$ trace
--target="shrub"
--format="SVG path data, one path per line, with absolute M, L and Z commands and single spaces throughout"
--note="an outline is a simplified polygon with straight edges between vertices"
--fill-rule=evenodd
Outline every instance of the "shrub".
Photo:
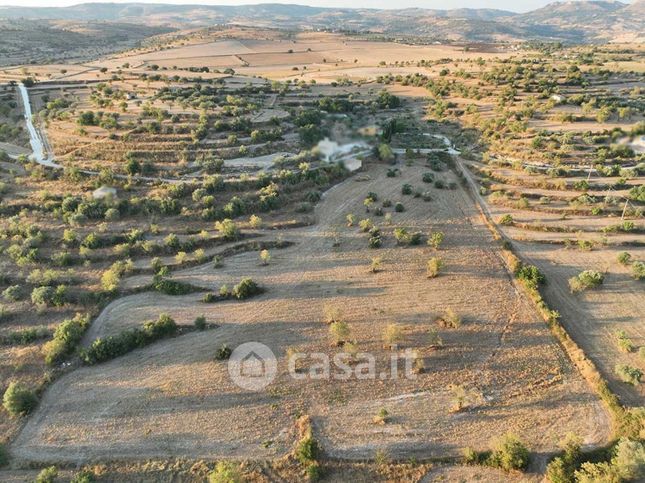
M 331 323 L 329 327 L 329 332 L 331 337 L 334 344 L 338 346 L 342 345 L 347 342 L 350 335 L 351 335 L 351 331 L 348 324 L 345 321 L 339 320 Z
M 435 232 L 433 232 L 429 235 L 427 243 L 428 245 L 433 247 L 436 251 L 437 250 L 439 249 L 444 240 L 444 233 L 439 231 Z
M 376 257 L 371 259 L 370 271 L 373 273 L 378 273 L 381 269 L 382 264 L 382 260 L 380 257 Z
M 412 194 L 413 190 L 413 187 L 409 184 L 404 184 L 402 187 L 402 194 L 404 195 L 408 195 Z
M 615 335 L 620 350 L 624 352 L 632 352 L 636 349 L 633 343 L 626 333 L 626 332 L 622 330 L 618 330 Z
M 552 483 L 568 483 L 574 481 L 574 472 L 579 462 L 581 454 L 580 450 L 582 442 L 582 439 L 573 434 L 568 434 L 564 440 L 559 444 L 563 451 L 562 455 L 555 458 L 551 461 L 547 467 L 547 478 Z
M 243 278 L 238 284 L 234 286 L 232 291 L 232 295 L 238 299 L 242 300 L 253 296 L 259 294 L 261 291 L 260 287 L 250 278 Z
M 527 265 L 521 264 L 518 268 L 515 273 L 516 277 L 524 282 L 529 287 L 536 290 L 539 285 L 545 282 L 545 277 L 537 267 L 533 265 Z
M 575 471 L 574 476 L 576 482 L 581 483 L 613 482 L 632 481 L 641 481 L 645 476 L 645 447 L 641 441 L 635 441 L 625 438 L 621 438 L 614 448 L 614 454 L 609 462 L 603 462 L 595 463 L 587 462 L 582 464 L 579 470 Z
M 53 306 L 59 307 L 65 304 L 66 300 L 67 287 L 64 285 L 58 285 L 55 289 L 50 286 L 43 286 L 34 288 L 31 294 L 31 300 L 33 304 L 40 307 Z
M 208 479 L 209 483 L 241 483 L 244 481 L 239 466 L 230 462 L 218 462 L 214 470 L 209 474 Z
M 645 279 L 645 262 L 639 261 L 635 261 L 632 265 L 632 277 L 636 280 L 640 281 L 644 279 Z
M 405 211 L 405 207 L 404 206 L 401 202 L 397 202 L 394 208 L 396 212 L 403 212 Z
M 201 315 L 203 316 L 198 316 L 194 321 L 194 325 L 196 329 L 201 331 L 202 330 L 206 329 L 207 325 L 207 322 L 205 316 Z
M 457 328 L 462 325 L 462 321 L 460 317 L 450 308 L 448 308 L 442 317 L 438 318 L 437 322 L 443 327 L 453 328 Z
M 629 265 L 631 262 L 631 255 L 627 252 L 622 252 L 618 254 L 617 259 L 620 264 L 625 265 Z
M 223 344 L 217 351 L 215 355 L 215 359 L 218 360 L 228 360 L 232 354 L 232 350 L 229 348 L 227 344 Z
M 270 254 L 268 250 L 264 249 L 265 250 L 261 250 L 259 256 L 261 264 L 265 266 L 268 265 L 271 258 Z
M 65 358 L 71 354 L 74 349 L 80 342 L 85 332 L 89 326 L 90 318 L 86 315 L 76 314 L 74 318 L 65 320 L 55 329 L 53 338 L 43 346 L 43 352 L 46 363 L 50 365 L 56 364 L 62 362 Z
M 236 224 L 232 220 L 227 218 L 221 221 L 215 222 L 215 227 L 225 240 L 237 240 L 240 235 L 239 230 Z
M 179 295 L 185 295 L 202 289 L 188 283 L 175 280 L 167 279 L 157 273 L 153 278 L 153 289 L 163 294 L 176 296 Z
M 96 481 L 96 476 L 92 471 L 88 470 L 83 470 L 78 473 L 74 475 L 70 482 L 71 483 L 92 483 Z
M 0 444 L 0 468 L 1 468 L 7 465 L 9 461 L 9 456 L 8 452 L 3 444 Z
M 427 277 L 432 278 L 436 277 L 439 273 L 443 265 L 442 259 L 438 257 L 434 257 L 427 261 Z
M 363 219 L 359 221 L 359 227 L 361 231 L 366 232 L 370 231 L 373 227 L 373 224 L 370 219 Z
M 514 221 L 513 217 L 509 214 L 504 214 L 506 215 L 502 215 L 498 220 L 498 223 L 504 226 L 509 226 L 513 225 Z
M 636 441 L 625 438 L 621 438 L 615 448 L 615 454 L 611 461 L 612 464 L 621 478 L 627 481 L 638 481 L 645 478 L 645 446 L 642 441 Z
M 20 299 L 22 291 L 20 285 L 12 285 L 7 288 L 2 292 L 2 296 L 4 300 L 9 301 L 16 301 Z
M 385 424 L 389 422 L 390 418 L 389 413 L 386 408 L 381 408 L 377 414 L 378 415 L 375 415 L 373 419 L 374 423 L 379 424 Z
M 529 452 L 525 445 L 513 434 L 507 433 L 499 441 L 489 458 L 490 465 L 496 467 L 500 468 L 506 471 L 515 470 L 521 470 L 525 469 L 529 462 Z
M 159 339 L 171 336 L 176 334 L 178 328 L 174 320 L 168 314 L 161 314 L 156 321 L 149 321 L 144 324 L 142 328 L 128 329 L 115 336 L 111 336 L 104 339 L 99 338 L 93 341 L 90 347 L 81 351 L 81 359 L 88 364 L 96 364 L 125 354 L 137 348 L 146 346 Z
M 249 220 L 249 226 L 254 229 L 257 229 L 262 227 L 262 225 L 263 221 L 262 221 L 261 217 L 252 214 Z
M 350 227 L 354 225 L 356 221 L 356 219 L 355 215 L 351 214 L 347 214 L 346 217 L 347 226 Z
M 36 406 L 38 401 L 36 395 L 30 390 L 20 384 L 15 382 L 11 382 L 4 393 L 3 400 L 3 406 L 11 416 L 15 416 L 24 415 L 30 413 Z
M 211 303 L 215 302 L 217 298 L 215 294 L 208 292 L 210 293 L 206 293 L 202 298 L 202 302 L 205 303 Z
M 390 348 L 395 345 L 401 342 L 403 335 L 401 327 L 398 324 L 392 323 L 386 326 L 383 332 L 383 340 L 385 348 Z
M 628 365 L 622 364 L 617 364 L 615 367 L 615 374 L 619 377 L 621 381 L 636 386 L 640 383 L 643 373 L 640 369 Z
M 429 172 L 422 174 L 422 178 L 423 182 L 428 183 L 432 183 L 434 180 L 434 174 Z
M 372 249 L 376 249 L 381 247 L 383 241 L 381 236 L 377 234 L 370 237 L 368 241 L 368 247 Z
M 304 465 L 308 465 L 316 461 L 319 454 L 319 446 L 317 442 L 313 437 L 309 430 L 306 435 L 299 441 L 295 451 L 295 455 L 299 462 Z
M 54 466 L 50 466 L 40 471 L 33 483 L 54 483 L 58 476 L 58 469 Z
M 122 277 L 133 269 L 133 264 L 131 260 L 124 261 L 118 261 L 112 264 L 112 266 L 101 275 L 101 285 L 103 289 L 108 292 L 113 292 L 117 289 Z
M 604 275 L 598 271 L 592 270 L 585 270 L 576 276 L 569 279 L 569 286 L 572 293 L 579 292 L 590 288 L 594 288 L 602 284 L 604 280 Z

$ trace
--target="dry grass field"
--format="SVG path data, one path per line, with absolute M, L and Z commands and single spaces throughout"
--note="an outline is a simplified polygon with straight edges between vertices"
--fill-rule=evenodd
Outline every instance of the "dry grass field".
M 316 225 L 280 234 L 294 246 L 274 252 L 269 266 L 260 266 L 257 252 L 247 252 L 224 259 L 221 269 L 208 264 L 175 272 L 173 277 L 212 290 L 249 275 L 267 290 L 265 294 L 248 301 L 202 304 L 199 295 L 169 297 L 146 293 L 115 300 L 93 324 L 87 338 L 110 335 L 167 311 L 179 323 L 188 325 L 200 314 L 219 326 L 215 330 L 188 334 L 94 367 L 79 369 L 56 381 L 11 447 L 20 460 L 85 462 L 92 459 L 142 457 L 275 457 L 288 452 L 295 415 L 306 413 L 312 416 L 316 435 L 329 455 L 364 459 L 380 449 L 395 457 L 457 455 L 465 445 L 483 449 L 492 437 L 509 429 L 521 435 L 537 453 L 552 451 L 556 442 L 570 430 L 583 435 L 587 444 L 601 443 L 609 434 L 607 414 L 507 274 L 490 236 L 463 190 L 433 191 L 436 201 L 426 202 L 399 194 L 402 183 L 420 184 L 423 166 L 404 168 L 401 178 L 387 178 L 383 166 L 373 166 L 363 173 L 371 179 L 361 182 L 351 178 L 330 190 L 316 209 Z M 399 323 L 405 335 L 400 345 L 420 351 L 428 371 L 413 381 L 293 381 L 285 372 L 287 347 L 332 353 L 323 316 L 326 306 L 340 307 L 360 350 L 378 354 L 379 369 L 387 368 L 387 353 L 382 348 L 381 334 L 387 323 Z M 248 394 L 228 381 L 225 363 L 213 360 L 216 349 L 224 343 L 232 347 L 247 341 L 259 341 L 271 347 L 280 358 L 280 377 L 262 394 Z M 346 213 L 361 215 L 363 197 L 370 191 L 406 205 L 406 212 L 393 214 L 391 224 L 379 224 L 385 233 L 385 248 L 367 250 L 365 235 L 343 225 Z M 445 270 L 437 279 L 426 278 L 425 261 L 434 254 L 430 247 L 397 247 L 390 232 L 397 226 L 422 231 L 443 230 L 447 243 L 438 253 L 445 261 Z M 471 407 L 456 414 L 449 410 L 454 401 L 449 385 L 459 383 L 477 395 Z M 449 307 L 459 313 L 465 323 L 458 329 L 442 329 L 433 321 Z M 385 426 L 374 425 L 371 418 L 383 406 L 392 414 L 393 422 Z M 445 343 L 439 350 L 428 347 L 427 336 L 434 327 Z M 377 254 L 383 258 L 383 271 L 369 273 L 370 259 Z M 340 247 L 332 247 L 334 233 L 339 232 Z
M 327 481 L 541 481 L 564 436 L 573 432 L 596 459 L 624 432 L 618 410 L 643 407 L 643 381 L 628 385 L 615 370 L 619 364 L 644 372 L 645 306 L 642 284 L 632 273 L 645 256 L 643 245 L 643 46 L 560 47 L 551 45 L 411 45 L 322 32 L 292 32 L 234 27 L 188 31 L 162 37 L 132 50 L 76 63 L 0 67 L 0 121 L 19 130 L 0 141 L 0 269 L 0 390 L 17 381 L 35 394 L 37 404 L 20 416 L 0 407 L 0 467 L 5 444 L 12 469 L 0 471 L 0 481 L 33 478 L 27 467 L 57 464 L 68 470 L 89 465 L 100 481 L 151 480 L 204 481 L 217 459 L 239 462 L 248 481 L 304 481 L 307 466 L 295 456 L 306 420 L 321 451 Z M 294 352 L 334 354 L 345 351 L 372 353 L 378 370 L 375 380 L 295 379 L 288 373 L 288 359 Z M 248 392 L 233 384 L 222 351 L 252 340 L 268 345 L 278 358 L 278 376 L 264 391 Z M 132 333 L 165 312 L 178 324 L 177 332 L 93 365 L 85 357 L 96 343 Z M 524 474 L 478 465 L 462 465 L 466 447 L 484 454 L 505 432 L 517 435 L 531 451 L 531 463 Z M 23 160 L 30 146 L 16 82 L 27 78 L 35 123 L 61 170 Z M 62 358 L 47 363 L 43 357 L 61 322 L 78 313 L 89 317 Z M 507 268 L 511 252 L 543 276 L 538 303 L 517 267 Z M 597 270 L 605 279 L 597 288 L 571 293 L 569 280 L 584 270 Z M 414 352 L 415 377 L 390 378 L 392 355 Z M 263 291 L 245 300 L 219 295 L 249 276 Z M 341 344 L 334 340 L 327 320 L 332 312 L 349 327 Z M 595 366 L 609 388 L 603 393 L 577 357 Z M 560 324 L 578 346 L 576 354 L 556 331 Z M 219 222 L 230 218 L 239 232 L 230 237 Z M 114 188 L 117 196 L 96 199 L 96 188 Z M 446 236 L 438 249 L 425 242 L 439 231 Z M 194 321 L 203 315 L 209 327 L 200 331 Z M 643 435 L 641 414 L 631 435 Z M 305 359 L 299 373 L 316 368 Z M 432 258 L 439 275 L 428 276 Z M 461 319 L 450 327 L 451 312 Z

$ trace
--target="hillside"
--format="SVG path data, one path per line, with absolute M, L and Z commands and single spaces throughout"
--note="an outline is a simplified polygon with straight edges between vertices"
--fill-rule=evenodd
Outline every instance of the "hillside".
M 523 14 L 494 9 L 467 9 L 441 10 L 417 8 L 393 10 L 361 9 L 334 9 L 296 5 L 272 4 L 232 6 L 151 4 L 132 3 L 124 4 L 103 3 L 78 5 L 62 8 L 0 7 L 0 18 L 120 22 L 179 28 L 208 26 L 216 24 L 236 24 L 282 28 L 369 31 L 395 36 L 423 36 L 431 40 L 476 41 L 512 41 L 534 39 L 576 42 L 643 41 L 645 29 L 645 9 L 641 0 L 630 5 L 617 1 L 594 1 L 556 2 L 542 8 Z

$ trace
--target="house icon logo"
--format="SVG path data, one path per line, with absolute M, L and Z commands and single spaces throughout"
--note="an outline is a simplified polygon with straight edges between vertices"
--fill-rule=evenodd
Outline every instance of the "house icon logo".
M 235 349 L 231 355 L 228 362 L 228 371 L 232 381 L 239 387 L 251 391 L 258 391 L 263 389 L 273 381 L 277 373 L 277 361 L 274 354 L 269 347 L 263 344 L 256 342 L 243 343 Z

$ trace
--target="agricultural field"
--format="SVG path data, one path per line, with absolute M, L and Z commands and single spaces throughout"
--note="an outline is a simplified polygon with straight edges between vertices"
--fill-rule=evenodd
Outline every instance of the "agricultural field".
M 603 472 L 636 481 L 641 468 L 645 358 L 643 226 L 645 129 L 643 46 L 564 47 L 554 44 L 411 45 L 334 33 L 233 27 L 201 29 L 163 35 L 134 49 L 68 64 L 16 65 L 0 69 L 0 393 L 0 481 L 32 481 L 40 470 L 78 481 L 317 481 L 590 481 Z M 262 390 L 245 390 L 230 375 L 233 350 L 250 341 L 267 345 L 276 357 L 276 377 Z M 374 363 L 374 377 L 341 379 L 325 373 L 312 355 L 334 360 L 342 353 L 348 370 L 358 372 L 366 353 Z

